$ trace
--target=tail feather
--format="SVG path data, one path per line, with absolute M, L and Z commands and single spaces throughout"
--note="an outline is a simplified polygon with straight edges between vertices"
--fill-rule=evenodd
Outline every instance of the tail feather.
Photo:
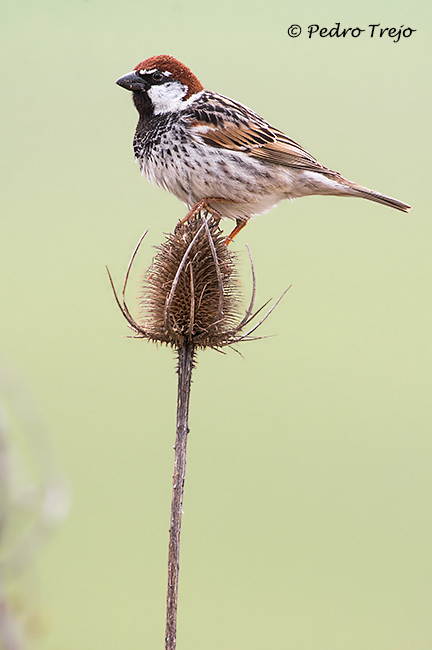
M 356 196 L 360 198 L 364 198 L 399 210 L 406 213 L 410 212 L 411 206 L 405 203 L 377 192 L 348 181 L 346 182 L 350 190 L 344 195 Z
M 326 169 L 319 172 L 303 172 L 310 183 L 310 189 L 307 193 L 314 194 L 359 197 L 388 206 L 406 213 L 410 212 L 411 206 L 405 203 L 393 198 L 359 185 L 345 178 L 338 173 Z

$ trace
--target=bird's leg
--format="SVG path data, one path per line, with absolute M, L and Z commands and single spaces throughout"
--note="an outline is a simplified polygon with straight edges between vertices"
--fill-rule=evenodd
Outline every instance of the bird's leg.
M 190 219 L 198 215 L 201 210 L 206 210 L 212 214 L 215 218 L 221 219 L 223 218 L 220 212 L 210 206 L 210 203 L 234 203 L 236 202 L 231 200 L 217 197 L 205 197 L 195 204 L 187 214 L 181 219 L 179 223 L 185 223 Z M 236 219 L 236 226 L 224 241 L 227 246 L 235 237 L 247 224 L 247 219 Z
M 236 225 L 235 227 L 225 240 L 225 244 L 227 245 L 231 242 L 232 242 L 235 237 L 247 224 L 247 220 L 240 219 L 236 219 Z
M 181 219 L 180 223 L 185 223 L 190 219 L 196 216 L 200 211 L 204 209 L 211 213 L 214 217 L 221 219 L 222 215 L 215 209 L 210 206 L 210 203 L 226 203 L 228 202 L 233 203 L 235 202 L 230 200 L 216 197 L 205 197 L 195 204 L 187 214 Z

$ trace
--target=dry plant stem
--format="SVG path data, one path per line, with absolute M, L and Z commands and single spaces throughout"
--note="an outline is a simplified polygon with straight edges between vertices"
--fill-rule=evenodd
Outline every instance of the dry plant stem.
M 192 342 L 186 340 L 178 349 L 178 390 L 177 413 L 177 423 L 175 449 L 175 463 L 173 479 L 173 488 L 171 510 L 171 519 L 169 535 L 168 574 L 165 646 L 165 650 L 175 650 L 176 645 L 177 612 L 179 565 L 180 538 L 182 509 L 186 464 L 187 437 L 189 432 L 188 424 L 189 402 L 194 355 L 194 346 Z
M 227 241 L 218 225 L 218 214 L 214 214 L 212 208 L 202 203 L 196 206 L 158 248 L 157 254 L 146 274 L 142 299 L 143 312 L 140 321 L 135 321 L 126 303 L 126 290 L 131 268 L 145 233 L 135 249 L 128 266 L 121 295 L 117 295 L 111 274 L 107 271 L 117 304 L 136 337 L 168 344 L 178 350 L 178 390 L 175 459 L 169 540 L 165 650 L 176 650 L 180 537 L 185 474 L 190 390 L 196 350 L 210 347 L 221 352 L 223 347 L 230 346 L 241 342 L 262 338 L 253 335 L 257 328 L 268 318 L 287 291 L 274 304 L 255 326 L 242 333 L 263 310 L 270 300 L 254 311 L 256 288 L 255 272 L 249 249 L 252 277 L 252 294 L 249 306 L 240 322 L 240 301 L 234 254 L 228 253 Z M 231 237 L 243 227 L 240 222 Z M 207 201 L 224 202 L 221 198 Z M 194 214 L 198 207 L 201 213 Z

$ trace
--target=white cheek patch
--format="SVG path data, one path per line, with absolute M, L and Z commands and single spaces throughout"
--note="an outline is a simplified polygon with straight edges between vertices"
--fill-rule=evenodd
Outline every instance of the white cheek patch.
M 171 111 L 180 108 L 182 105 L 182 100 L 187 92 L 187 87 L 177 82 L 170 82 L 157 86 L 153 86 L 148 90 L 148 94 L 153 104 L 155 114 L 158 114 Z

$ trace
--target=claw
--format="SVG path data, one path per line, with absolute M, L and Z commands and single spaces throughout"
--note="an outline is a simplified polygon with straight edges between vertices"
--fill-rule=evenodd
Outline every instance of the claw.
M 219 219 L 223 218 L 220 212 L 210 205 L 212 203 L 236 203 L 233 201 L 217 197 L 205 197 L 195 204 L 187 214 L 181 219 L 179 223 L 185 223 L 199 214 L 201 210 L 205 210 L 210 213 L 215 217 Z M 240 219 L 236 219 L 236 226 L 226 238 L 225 243 L 227 246 L 235 237 L 247 224 L 247 220 Z
M 235 237 L 247 224 L 247 220 L 243 220 L 237 219 L 235 228 L 232 231 L 226 238 L 225 240 L 225 244 L 228 245 L 232 242 Z
M 222 215 L 215 209 L 211 207 L 210 203 L 220 203 L 233 202 L 226 199 L 215 197 L 205 197 L 194 205 L 188 213 L 181 219 L 180 223 L 184 223 L 198 215 L 201 210 L 206 210 L 216 217 L 220 219 L 222 218 Z

